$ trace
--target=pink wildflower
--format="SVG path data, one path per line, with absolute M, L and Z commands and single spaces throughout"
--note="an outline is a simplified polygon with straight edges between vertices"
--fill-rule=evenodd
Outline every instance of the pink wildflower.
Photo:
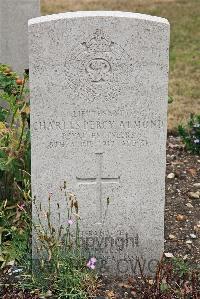
M 17 207 L 20 209 L 18 210 L 22 210 L 20 211 L 24 210 L 25 204 L 23 203 L 19 204 L 17 204 Z
M 95 269 L 96 265 L 96 261 L 97 261 L 95 257 L 92 257 L 92 259 L 91 257 L 87 263 L 87 267 L 93 270 Z
M 70 226 L 71 225 L 75 222 L 71 219 L 68 219 L 67 222 Z
M 93 257 L 89 260 L 93 263 L 97 263 L 95 262 L 97 261 L 95 257 Z

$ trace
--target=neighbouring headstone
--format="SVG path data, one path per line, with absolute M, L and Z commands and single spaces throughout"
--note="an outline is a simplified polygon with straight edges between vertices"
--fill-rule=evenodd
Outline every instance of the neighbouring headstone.
M 28 69 L 29 65 L 28 60 L 28 20 L 32 18 L 40 16 L 40 0 L 0 0 L 0 63 L 10 65 L 13 69 L 21 74 L 24 72 L 24 69 Z
M 32 191 L 37 203 L 41 202 L 44 207 L 48 205 L 48 192 L 52 192 L 52 203 L 56 205 L 58 200 L 63 210 L 62 221 L 67 222 L 64 199 L 58 194 L 59 187 L 66 181 L 68 191 L 74 193 L 79 201 L 81 221 L 81 242 L 91 253 L 97 257 L 99 270 L 103 272 L 120 275 L 137 273 L 141 266 L 146 273 L 154 272 L 156 263 L 161 257 L 164 247 L 165 160 L 165 150 L 167 126 L 169 24 L 166 19 L 139 14 L 120 12 L 78 12 L 54 15 L 29 20 L 30 48 L 31 125 L 32 131 Z

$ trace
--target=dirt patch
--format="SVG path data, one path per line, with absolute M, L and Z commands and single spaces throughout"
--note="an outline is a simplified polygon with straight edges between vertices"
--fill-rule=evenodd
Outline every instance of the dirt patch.
M 175 178 L 166 178 L 166 198 L 165 221 L 165 252 L 170 252 L 177 256 L 184 257 L 188 260 L 190 264 L 196 264 L 200 263 L 200 187 L 200 156 L 191 155 L 183 149 L 184 148 L 180 142 L 179 138 L 169 137 L 167 144 L 167 176 L 171 176 L 168 174 L 174 174 Z

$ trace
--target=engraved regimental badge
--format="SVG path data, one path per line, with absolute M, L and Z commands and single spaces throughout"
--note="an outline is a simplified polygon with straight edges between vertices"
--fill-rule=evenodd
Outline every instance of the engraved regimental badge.
M 85 64 L 85 69 L 86 73 L 92 82 L 96 82 L 105 81 L 111 79 L 112 73 L 112 68 L 111 61 L 109 61 L 109 57 L 108 53 L 112 53 L 112 47 L 115 43 L 110 40 L 106 39 L 102 30 L 97 29 L 92 38 L 87 42 L 83 42 L 82 44 L 89 55 L 93 56 L 94 57 Z
M 116 97 L 119 92 L 119 83 L 123 83 L 124 80 L 126 85 L 127 83 L 126 76 L 123 75 L 128 73 L 131 59 L 124 49 L 114 41 L 106 35 L 102 29 L 96 29 L 96 30 L 91 37 L 89 37 L 78 45 L 75 46 L 71 56 L 66 58 L 65 66 L 65 70 L 69 85 L 80 97 L 85 96 L 89 101 L 93 101 L 97 96 L 106 100 L 111 97 Z

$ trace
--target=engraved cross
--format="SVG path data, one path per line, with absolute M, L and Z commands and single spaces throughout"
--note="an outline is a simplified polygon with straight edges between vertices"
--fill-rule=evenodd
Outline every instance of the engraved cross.
M 103 153 L 96 153 L 98 166 L 98 170 L 97 177 L 91 178 L 84 178 L 76 177 L 77 180 L 79 184 L 96 184 L 98 199 L 98 210 L 100 214 L 100 222 L 102 222 L 103 213 L 102 198 L 102 185 L 103 183 L 112 184 L 119 184 L 120 178 L 120 176 L 116 177 L 102 177 L 102 169 L 103 157 Z

